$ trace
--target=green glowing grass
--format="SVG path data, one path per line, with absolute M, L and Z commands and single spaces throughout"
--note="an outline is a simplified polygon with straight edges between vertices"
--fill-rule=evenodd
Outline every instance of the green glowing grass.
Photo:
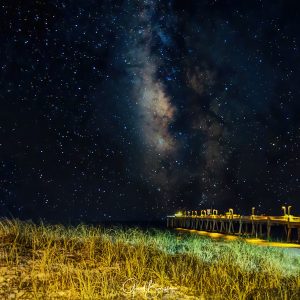
M 203 237 L 190 235 L 179 235 L 165 231 L 114 228 L 110 229 L 81 226 L 74 228 L 66 228 L 61 226 L 36 225 L 31 223 L 14 220 L 1 220 L 0 225 L 0 299 L 13 294 L 22 299 L 201 299 L 300 299 L 300 256 L 282 249 L 254 246 L 241 241 L 222 242 Z

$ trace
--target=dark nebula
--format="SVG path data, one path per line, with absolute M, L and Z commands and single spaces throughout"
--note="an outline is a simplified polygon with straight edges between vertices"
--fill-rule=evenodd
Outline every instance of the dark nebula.
M 47 1 L 7 0 L 0 3 L 0 75 L 0 212 L 2 216 L 76 222 L 94 222 L 106 220 L 158 220 L 179 209 L 200 209 L 213 207 L 223 210 L 232 207 L 241 214 L 249 214 L 253 205 L 259 213 L 281 214 L 281 205 L 293 205 L 292 213 L 300 215 L 300 7 L 297 1 L 180 1 L 131 1 L 91 0 Z

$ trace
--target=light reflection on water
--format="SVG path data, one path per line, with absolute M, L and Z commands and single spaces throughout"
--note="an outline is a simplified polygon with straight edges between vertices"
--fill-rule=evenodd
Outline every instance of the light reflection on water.
M 227 241 L 232 241 L 236 240 L 241 239 L 245 240 L 248 243 L 261 246 L 268 246 L 284 248 L 299 248 L 300 250 L 300 244 L 279 242 L 269 241 L 257 238 L 244 238 L 237 236 L 225 234 L 214 232 L 210 232 L 194 230 L 181 228 L 174 228 L 179 232 L 188 232 L 201 235 L 202 236 L 206 236 L 215 239 L 219 239 Z

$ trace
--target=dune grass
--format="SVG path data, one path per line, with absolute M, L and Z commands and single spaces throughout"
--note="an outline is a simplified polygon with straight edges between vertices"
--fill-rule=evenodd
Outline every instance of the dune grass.
M 155 299 L 300 299 L 300 257 L 290 254 L 282 249 L 253 246 L 242 241 L 218 242 L 208 238 L 190 235 L 179 235 L 168 231 L 113 228 L 93 227 L 82 225 L 75 227 L 54 226 L 3 219 L 0 223 L 0 299 L 14 298 L 19 299 Z

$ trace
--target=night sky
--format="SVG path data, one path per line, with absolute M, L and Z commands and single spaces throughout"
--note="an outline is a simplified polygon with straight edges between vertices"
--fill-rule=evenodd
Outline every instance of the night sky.
M 0 212 L 2 216 L 62 221 L 93 222 L 108 220 L 157 220 L 180 209 L 200 209 L 213 207 L 222 210 L 232 207 L 242 214 L 250 214 L 252 205 L 261 213 L 281 215 L 281 205 L 293 205 L 292 213 L 300 215 L 300 5 L 295 1 L 186 1 L 132 0 L 128 1 L 88 0 L 51 1 L 3 0 L 0 7 Z

